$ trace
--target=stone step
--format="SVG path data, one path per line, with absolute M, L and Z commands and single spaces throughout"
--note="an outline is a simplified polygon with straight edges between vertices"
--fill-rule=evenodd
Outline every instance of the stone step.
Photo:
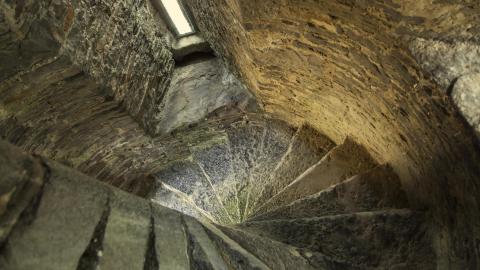
M 366 171 L 376 166 L 375 162 L 370 156 L 366 149 L 349 138 L 346 138 L 343 144 L 335 147 L 318 162 L 304 172 L 275 196 L 271 197 L 267 202 L 257 209 L 256 215 L 264 213 L 287 204 L 293 201 L 316 193 L 332 185 L 339 183 L 352 176 Z
M 189 240 L 189 255 L 192 269 L 219 270 L 229 269 L 228 268 L 223 259 L 221 255 L 212 241 L 207 234 L 203 226 L 197 221 L 191 218 L 184 217 L 184 221 L 187 229 L 187 233 Z
M 201 224 L 181 213 L 161 206 L 99 182 L 62 165 L 45 159 L 42 164 L 45 169 L 45 184 L 21 215 L 19 220 L 8 235 L 0 255 L 0 269 L 75 269 L 79 270 L 94 269 L 186 269 L 200 269 L 194 267 L 202 265 L 209 269 L 270 269 L 266 264 L 251 254 L 213 225 L 203 220 Z M 23 173 L 13 174 L 0 175 L 0 187 L 11 186 L 8 182 L 17 183 L 25 176 L 36 175 Z M 26 170 L 32 165 L 28 162 L 20 163 L 16 161 L 12 164 L 7 162 L 1 166 L 8 171 L 15 172 L 9 169 L 16 164 Z M 9 151 L 0 151 L 0 157 L 6 156 Z M 0 216 L 2 220 L 9 209 Z
M 246 114 L 241 117 L 222 119 L 223 128 L 228 138 L 219 138 L 192 148 L 194 158 L 205 171 L 218 194 L 224 198 L 223 204 L 236 222 L 241 222 L 245 217 L 252 193 L 258 195 L 258 187 L 264 185 L 261 181 L 269 175 L 286 151 L 294 131 L 287 123 L 278 120 L 268 119 L 264 115 L 253 114 Z M 218 129 L 218 124 L 213 125 Z
M 269 267 L 257 257 L 253 255 L 219 229 L 219 228 L 214 225 L 210 223 L 202 222 L 202 224 L 211 240 L 214 242 L 216 247 L 219 251 L 224 259 L 228 269 L 249 270 L 270 270 L 273 269 Z
M 264 262 L 272 269 L 286 270 L 291 269 L 356 269 L 356 268 L 341 262 L 331 260 L 331 259 L 318 252 L 313 252 L 307 249 L 294 247 L 271 239 L 252 234 L 248 232 L 231 227 L 222 226 L 221 230 L 232 239 Z
M 295 129 L 290 126 L 286 123 L 282 121 L 274 119 L 268 119 L 265 124 L 263 139 L 258 153 L 256 162 L 250 173 L 251 177 L 251 183 L 248 188 L 248 196 L 244 213 L 243 214 L 243 220 L 249 215 L 252 210 L 252 205 L 261 192 L 261 188 L 267 184 L 271 173 L 279 162 L 288 149 L 288 147 L 292 138 L 295 133 Z
M 188 242 L 186 229 L 183 223 L 183 218 L 181 213 L 153 204 L 152 205 L 152 214 L 154 226 L 155 246 L 155 250 L 159 264 L 159 270 L 190 270 L 190 260 L 188 256 Z
M 211 141 L 207 144 L 198 145 L 192 149 L 193 160 L 198 164 L 208 181 L 210 182 L 217 197 L 219 207 L 222 207 L 222 211 L 223 215 L 228 216 L 228 219 L 223 219 L 218 223 L 225 224 L 229 224 L 239 220 L 238 203 L 236 195 L 235 182 L 232 157 L 228 136 L 226 134 L 222 138 L 218 138 L 214 141 Z
M 222 198 L 217 195 L 210 181 L 200 166 L 190 159 L 175 161 L 165 168 L 157 172 L 155 176 L 158 182 L 157 189 L 160 192 L 155 192 L 154 199 L 159 197 L 161 193 L 159 186 L 164 185 L 168 186 L 182 193 L 197 206 L 204 211 L 220 221 L 230 214 L 226 212 L 221 200 Z
M 238 222 L 242 222 L 249 193 L 249 186 L 251 185 L 253 169 L 258 162 L 259 150 L 262 144 L 264 136 L 265 124 L 264 119 L 253 119 L 245 118 L 244 120 L 233 124 L 226 130 L 229 136 L 230 146 L 232 154 L 233 178 L 235 181 L 235 187 L 237 202 L 237 206 L 238 216 L 236 220 Z
M 426 227 L 422 222 L 424 214 L 406 209 L 397 209 L 393 210 L 386 210 L 310 218 L 294 219 L 285 219 L 247 222 L 238 226 L 238 228 L 260 236 L 269 238 L 299 248 L 304 248 L 321 253 L 335 260 L 360 267 L 372 267 L 376 269 L 435 269 L 435 258 L 432 248 L 432 243 L 427 236 Z
M 207 144 L 198 145 L 192 149 L 193 160 L 202 168 L 214 187 L 220 187 L 224 185 L 229 185 L 228 181 L 233 181 L 232 177 L 233 173 L 232 160 L 232 155 L 227 134 L 225 136 Z
M 329 215 L 344 214 L 357 212 L 372 211 L 390 208 L 408 208 L 409 206 L 406 195 L 402 189 L 400 181 L 398 177 L 388 165 L 381 165 L 364 173 L 352 177 L 348 180 L 332 186 L 315 194 L 297 200 L 291 203 L 271 210 L 254 217 L 250 220 L 285 219 L 316 217 Z
M 43 164 L 42 159 L 31 157 L 19 152 L 16 148 L 12 147 L 5 143 L 0 141 L 0 168 L 0 174 L 1 178 L 0 185 L 0 246 L 2 246 L 9 235 L 12 229 L 19 219 L 21 215 L 35 200 L 39 199 L 47 176 L 48 171 Z
M 144 268 L 145 259 L 151 228 L 151 213 L 149 204 L 143 199 L 114 189 L 109 198 L 109 214 L 106 222 L 101 249 L 97 250 L 98 257 L 98 269 L 136 269 L 140 270 Z
M 147 198 L 150 198 L 152 202 L 163 206 L 183 213 L 190 216 L 194 217 L 198 219 L 207 220 L 217 222 L 216 218 L 197 206 L 187 195 L 164 184 L 160 183 L 155 189 L 152 194 L 148 194 Z
M 306 170 L 321 159 L 327 152 L 334 147 L 334 143 L 329 139 L 310 126 L 304 125 L 299 128 L 293 137 L 286 152 L 269 177 L 269 179 L 265 186 L 263 186 L 259 196 L 252 202 L 252 207 L 255 209 L 279 192 L 293 181 Z
M 45 161 L 47 172 L 44 185 L 35 200 L 27 201 L 31 204 L 23 212 L 20 219 L 11 232 L 4 246 L 4 250 L 0 256 L 0 269 L 35 269 L 44 270 L 76 269 L 80 259 L 89 246 L 96 227 L 108 206 L 109 189 L 102 185 L 92 185 L 92 181 L 86 176 L 56 163 Z M 0 182 L 5 183 L 7 174 L 0 176 Z M 16 163 L 29 168 L 28 163 Z M 6 156 L 7 152 L 0 151 L 1 156 Z

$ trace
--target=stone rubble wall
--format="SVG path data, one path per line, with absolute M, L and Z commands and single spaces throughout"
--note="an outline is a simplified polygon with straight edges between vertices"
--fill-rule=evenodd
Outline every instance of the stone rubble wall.
M 134 118 L 147 130 L 154 124 L 150 122 L 157 111 L 157 105 L 168 87 L 174 64 L 171 53 L 163 37 L 161 23 L 149 1 L 140 1 L 124 0 L 120 1 L 102 0 L 89 1 L 83 0 L 74 1 L 66 0 L 41 1 L 29 0 L 25 1 L 3 1 L 0 5 L 0 30 L 5 33 L 2 37 L 2 50 L 0 54 L 2 61 L 0 68 L 0 80 L 5 80 L 21 72 L 26 72 L 66 54 L 72 62 L 104 86 L 106 94 L 121 102 L 128 112 Z
M 480 31 L 480 2 L 468 0 L 456 1 L 438 0 L 342 1 L 320 0 L 293 1 L 217 0 L 186 0 L 207 40 L 252 91 L 267 112 L 296 125 L 307 122 L 338 144 L 348 135 L 366 148 L 379 163 L 389 162 L 399 176 L 412 204 L 418 207 L 430 207 L 439 224 L 438 245 L 445 265 L 451 264 L 451 268 L 465 268 L 480 254 L 472 248 L 480 237 L 478 208 L 480 204 L 480 176 L 478 142 L 471 127 L 465 122 L 455 103 L 445 92 L 444 88 L 435 81 L 432 74 L 422 68 L 422 63 L 411 50 L 411 44 L 417 39 L 466 42 L 477 45 Z M 439 67 L 447 70 L 452 67 L 448 62 Z M 443 57 L 450 57 L 440 51 Z

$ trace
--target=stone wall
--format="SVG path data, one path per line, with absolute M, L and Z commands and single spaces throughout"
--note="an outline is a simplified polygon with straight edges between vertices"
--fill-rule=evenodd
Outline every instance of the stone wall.
M 77 169 L 86 174 L 130 192 L 143 196 L 149 192 L 154 180 L 150 175 L 157 169 L 170 161 L 189 154 L 184 143 L 170 137 L 152 138 L 146 135 L 141 126 L 131 118 L 120 103 L 102 94 L 103 86 L 74 66 L 67 57 L 61 57 L 51 63 L 19 76 L 17 80 L 0 84 L 0 137 L 21 147 L 26 151 L 45 156 Z
M 161 32 L 170 37 L 164 24 L 152 9 L 149 1 L 126 1 L 31 1 L 1 2 L 0 13 L 1 48 L 0 53 L 0 136 L 30 152 L 45 156 L 78 169 L 84 173 L 133 193 L 145 196 L 150 190 L 156 170 L 171 161 L 189 155 L 185 140 L 181 141 L 166 135 L 175 129 L 201 121 L 221 109 L 237 113 L 256 105 L 247 89 L 228 73 L 221 62 L 213 57 L 207 61 L 185 63 L 175 70 L 175 82 L 169 87 L 172 74 L 174 70 L 172 56 Z M 155 138 L 149 137 L 148 132 L 165 135 Z
M 127 0 L 118 1 L 102 0 L 90 1 L 80 0 L 76 1 L 64 0 L 45 1 L 27 0 L 25 1 L 2 1 L 0 8 L 0 29 L 3 33 L 1 43 L 3 47 L 1 51 L 0 80 L 10 78 L 19 72 L 25 72 L 37 66 L 53 61 L 64 54 L 101 84 L 116 101 L 121 102 L 128 112 L 147 130 L 153 125 L 149 121 L 157 111 L 157 106 L 168 86 L 174 63 L 170 52 L 163 37 L 162 31 L 166 31 L 148 0 L 137 1 Z
M 468 41 L 464 41 L 460 38 L 443 40 L 437 39 L 427 39 L 419 38 L 415 39 L 410 43 L 409 48 L 422 67 L 433 79 L 447 95 L 451 95 L 455 104 L 467 121 L 476 131 L 478 138 L 480 138 L 480 39 L 478 35 L 473 37 Z
M 466 42 L 477 42 L 480 31 L 480 3 L 476 1 L 424 1 L 420 0 L 364 1 L 289 1 L 187 0 L 205 37 L 259 99 L 266 111 L 298 125 L 306 121 L 338 143 L 348 136 L 363 144 L 379 162 L 389 162 L 400 176 L 411 202 L 418 207 L 431 209 L 437 228 L 437 246 L 444 269 L 465 269 L 478 267 L 480 232 L 480 217 L 477 210 L 480 205 L 480 179 L 478 141 L 451 99 L 421 66 L 410 50 L 412 42 L 418 39 L 460 40 Z
M 207 118 L 213 112 L 221 109 L 225 109 L 231 112 L 248 111 L 253 111 L 257 109 L 257 104 L 249 92 L 225 67 L 220 58 L 210 56 L 206 58 L 202 57 L 188 62 L 176 67 L 173 74 L 170 86 L 163 100 L 159 105 L 159 112 L 156 116 L 154 122 L 158 123 L 153 133 L 160 134 L 167 134 L 180 127 L 199 122 Z

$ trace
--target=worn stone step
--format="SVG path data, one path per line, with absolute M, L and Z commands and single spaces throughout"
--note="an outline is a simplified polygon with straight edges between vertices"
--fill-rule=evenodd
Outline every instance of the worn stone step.
M 376 162 L 371 157 L 366 149 L 349 138 L 346 138 L 343 144 L 335 147 L 331 150 L 318 162 L 304 172 L 281 191 L 256 210 L 256 214 L 261 214 L 269 211 L 275 208 L 288 204 L 293 201 L 316 193 L 332 185 L 339 183 L 352 176 L 366 171 L 376 166 Z
M 300 248 L 304 248 L 321 253 L 336 260 L 361 267 L 373 267 L 379 269 L 435 269 L 435 257 L 432 248 L 432 243 L 427 235 L 426 226 L 422 223 L 424 214 L 406 209 L 396 209 L 394 210 L 387 210 L 309 218 L 295 219 L 284 219 L 247 222 L 238 226 L 240 229 L 287 244 Z
M 214 225 L 210 223 L 202 222 L 202 224 L 211 240 L 214 242 L 216 247 L 219 251 L 224 259 L 228 269 L 247 270 L 272 270 L 267 265 L 258 258 L 249 252 Z
M 197 163 L 214 190 L 218 202 L 218 206 L 222 208 L 220 213 L 218 214 L 229 218 L 222 218 L 218 223 L 227 224 L 232 223 L 238 220 L 238 211 L 235 186 L 235 181 L 234 172 L 232 164 L 232 156 L 228 137 L 225 133 L 225 136 L 216 139 L 203 144 L 192 147 L 192 152 L 193 160 Z
M 188 240 L 185 226 L 183 224 L 183 218 L 181 213 L 153 204 L 152 205 L 152 212 L 155 241 L 155 249 L 159 264 L 159 270 L 190 270 L 190 260 L 188 256 Z
M 217 222 L 216 218 L 197 206 L 192 200 L 192 199 L 185 194 L 166 185 L 162 183 L 157 183 L 155 190 L 147 196 L 153 202 L 159 204 L 163 206 L 183 213 L 190 216 L 194 217 L 198 219 L 202 219 L 209 220 Z
M 248 198 L 249 192 L 249 186 L 251 185 L 253 169 L 257 163 L 259 152 L 264 136 L 264 129 L 265 124 L 264 119 L 253 119 L 245 118 L 244 120 L 234 123 L 226 130 L 229 137 L 231 151 L 232 153 L 233 179 L 235 179 L 235 190 L 237 201 L 237 214 L 236 221 L 240 223 L 243 219 L 243 216 Z
M 249 215 L 252 210 L 252 205 L 261 192 L 261 188 L 266 185 L 270 175 L 285 153 L 296 130 L 283 121 L 273 119 L 267 119 L 265 125 L 263 137 L 257 157 L 257 159 L 250 173 L 251 177 L 251 183 L 248 188 L 248 196 L 244 213 L 243 214 L 243 220 Z
M 61 269 L 76 269 L 80 259 L 88 247 L 98 223 L 108 206 L 107 202 L 110 191 L 104 185 L 96 185 L 86 176 L 56 163 L 45 161 L 45 165 L 48 171 L 43 188 L 35 199 L 29 201 L 30 205 L 23 212 L 21 217 L 10 234 L 0 258 L 0 269 L 13 269 L 17 270 L 28 269 L 50 270 Z M 1 174 L 0 182 L 4 183 L 5 175 Z M 2 157 L 7 153 L 1 152 Z M 22 166 L 29 166 L 25 162 Z
M 0 155 L 0 174 L 1 178 L 0 185 L 0 246 L 2 246 L 14 226 L 18 221 L 22 213 L 35 199 L 39 198 L 39 193 L 41 194 L 43 186 L 47 176 L 48 171 L 40 158 L 35 158 L 21 153 L 17 148 L 0 140 L 0 152 L 4 155 Z
M 228 181 L 233 181 L 232 155 L 228 138 L 226 135 L 223 137 L 207 143 L 209 144 L 200 144 L 192 148 L 192 152 L 193 160 L 202 168 L 214 187 L 220 187 L 225 184 L 229 185 Z
M 231 238 L 260 259 L 272 269 L 284 270 L 295 269 L 357 269 L 354 267 L 341 262 L 335 261 L 318 252 L 313 252 L 307 249 L 294 247 L 271 239 L 252 234 L 248 232 L 231 227 L 222 226 L 221 230 Z
M 201 224 L 197 221 L 191 218 L 184 217 L 184 222 L 187 229 L 187 235 L 189 240 L 189 244 L 188 248 L 191 267 L 191 269 L 206 270 L 224 270 L 228 268 L 223 259 L 217 248 L 207 234 L 205 230 Z
M 348 180 L 332 186 L 315 194 L 302 198 L 283 206 L 271 210 L 267 212 L 253 217 L 251 220 L 286 219 L 316 217 L 339 214 L 379 210 L 389 208 L 408 208 L 409 204 L 405 193 L 402 189 L 400 181 L 398 177 L 388 165 L 381 165 L 364 173 L 352 177 Z
M 121 191 L 113 190 L 109 200 L 110 213 L 107 219 L 103 239 L 102 249 L 96 252 L 101 252 L 98 265 L 99 269 L 123 269 L 140 270 L 144 268 L 145 258 L 147 251 L 148 244 L 151 227 L 151 214 L 150 207 L 147 201 L 143 199 Z
M 304 125 L 300 127 L 292 138 L 288 149 L 269 177 L 268 181 L 260 193 L 259 197 L 254 200 L 252 207 L 255 209 L 279 192 L 293 181 L 306 170 L 321 159 L 328 151 L 334 147 L 334 143 L 329 139 L 308 125 Z
M 155 176 L 160 185 L 164 184 L 184 194 L 201 209 L 208 213 L 215 218 L 219 216 L 219 220 L 223 220 L 230 213 L 225 213 L 226 211 L 221 201 L 222 198 L 218 196 L 213 188 L 211 183 L 200 166 L 190 159 L 175 161 L 165 168 L 157 172 Z M 159 197 L 161 193 L 156 193 L 155 197 Z

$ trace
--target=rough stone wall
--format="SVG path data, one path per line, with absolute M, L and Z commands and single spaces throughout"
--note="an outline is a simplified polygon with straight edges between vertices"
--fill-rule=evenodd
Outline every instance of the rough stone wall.
M 475 130 L 480 139 L 480 38 L 475 36 L 469 41 L 464 41 L 460 38 L 446 41 L 442 40 L 418 38 L 412 41 L 409 46 L 410 49 L 424 70 L 431 75 L 433 79 L 447 95 L 451 95 L 456 106 L 468 122 Z
M 454 101 L 460 111 L 465 117 L 469 124 L 476 130 L 477 136 L 480 141 L 480 73 L 475 73 L 471 74 L 463 75 L 455 79 L 451 94 Z
M 153 139 L 145 132 L 166 134 L 183 125 L 188 125 L 202 120 L 221 108 L 240 110 L 252 102 L 251 96 L 243 86 L 225 70 L 218 59 L 188 67 L 179 67 L 176 71 L 176 84 L 168 88 L 174 63 L 159 31 L 167 31 L 164 24 L 156 18 L 149 1 L 16 1 L 10 2 L 0 2 L 0 29 L 2 34 L 0 41 L 0 136 L 30 152 L 36 153 L 64 163 L 96 178 L 139 195 L 146 195 L 154 181 L 151 175 L 168 162 L 189 154 L 186 143 L 167 135 Z M 194 73 L 198 75 L 187 78 Z
M 338 143 L 348 135 L 365 146 L 379 162 L 389 162 L 400 176 L 411 202 L 418 207 L 429 207 L 438 229 L 436 236 L 442 266 L 446 269 L 474 269 L 478 267 L 480 232 L 480 217 L 478 213 L 480 193 L 480 180 L 478 144 L 471 129 L 465 122 L 450 98 L 440 86 L 432 80 L 431 74 L 424 72 L 409 48 L 411 43 L 419 38 L 437 40 L 459 40 L 465 42 L 477 42 L 480 31 L 480 3 L 476 1 L 413 0 L 371 1 L 290 1 L 187 0 L 206 38 L 217 52 L 222 55 L 259 99 L 266 111 L 296 124 L 307 121 Z
M 122 103 L 129 113 L 147 130 L 153 125 L 149 121 L 157 111 L 156 105 L 161 100 L 169 82 L 174 63 L 171 54 L 162 36 L 162 23 L 155 17 L 156 13 L 148 0 L 137 1 L 129 0 L 116 1 L 104 0 L 89 1 L 81 0 L 76 1 L 64 0 L 28 0 L 24 1 L 1 1 L 0 6 L 0 31 L 2 32 L 1 49 L 0 80 L 10 78 L 19 72 L 25 71 L 65 55 L 100 83 L 114 99 Z
M 145 195 L 149 192 L 154 180 L 150 175 L 158 168 L 173 160 L 189 154 L 185 144 L 170 137 L 152 138 L 146 135 L 143 129 L 134 121 L 120 104 L 102 94 L 103 87 L 90 77 L 72 65 L 68 58 L 62 57 L 29 73 L 24 74 L 14 81 L 0 84 L 0 136 L 30 152 L 45 156 L 61 162 L 93 177 L 139 195 Z
M 213 58 L 201 58 L 176 67 L 173 74 L 170 86 L 163 100 L 159 105 L 159 111 L 154 122 L 158 123 L 154 132 L 157 134 L 167 134 L 180 127 L 201 121 L 205 119 L 213 112 L 220 109 L 226 109 L 231 112 L 240 111 L 251 111 L 257 108 L 256 103 L 249 91 L 232 75 L 228 72 L 219 58 Z

